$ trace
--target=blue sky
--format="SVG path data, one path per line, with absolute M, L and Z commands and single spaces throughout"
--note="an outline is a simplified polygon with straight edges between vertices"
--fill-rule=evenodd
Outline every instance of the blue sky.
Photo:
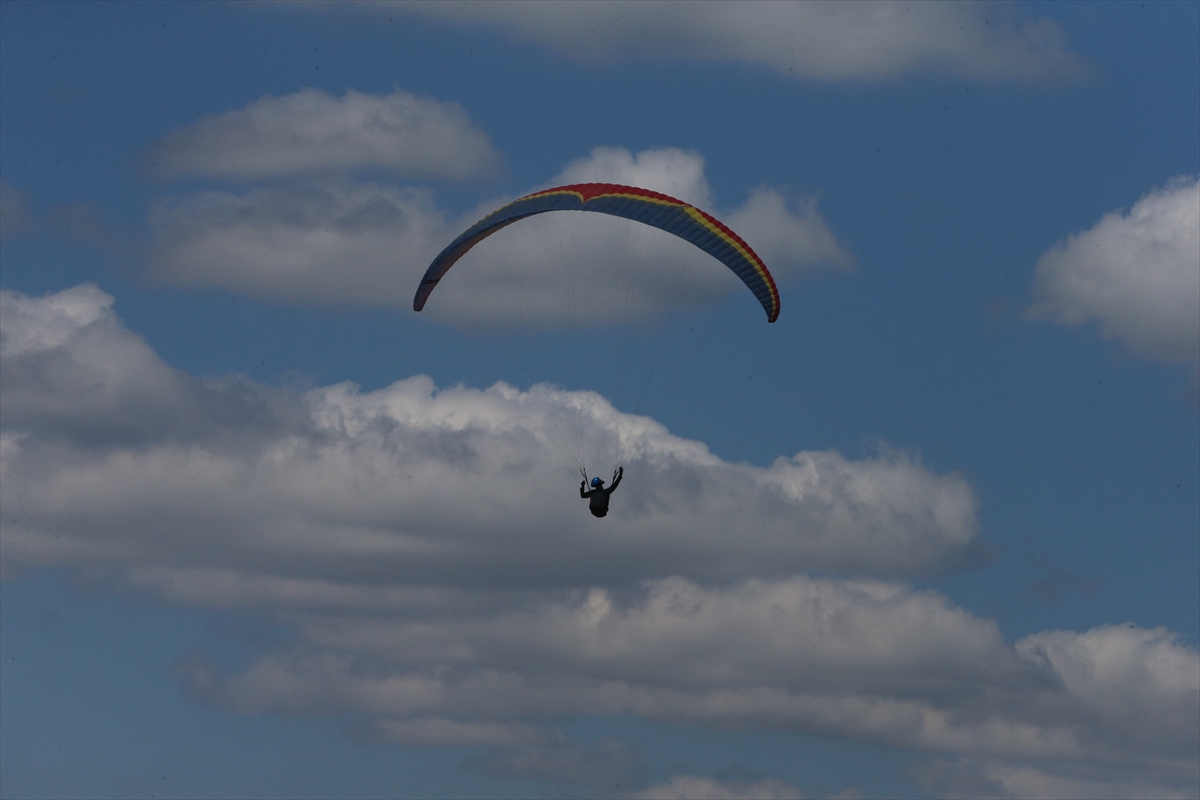
M 0 3 L 1 361 L 0 794 L 6 797 L 613 797 L 1190 797 L 1200 791 L 1200 379 L 1200 4 L 148 4 Z M 430 258 L 483 213 L 532 190 L 571 181 L 613 181 L 670 193 L 710 212 L 746 237 L 778 278 L 783 311 L 774 325 L 728 272 L 674 240 L 568 213 L 505 229 L 462 260 L 418 316 L 410 299 Z M 576 494 L 578 457 L 593 471 L 627 468 L 607 519 L 593 520 Z M 554 317 L 556 297 L 585 295 L 588 326 Z

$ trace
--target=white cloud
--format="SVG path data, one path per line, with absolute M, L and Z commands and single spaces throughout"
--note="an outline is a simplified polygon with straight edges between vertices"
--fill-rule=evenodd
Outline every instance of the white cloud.
M 149 149 L 145 159 L 153 171 L 167 178 L 189 175 L 230 179 L 259 179 L 379 168 L 401 175 L 459 180 L 490 172 L 498 158 L 487 137 L 459 105 L 397 90 L 383 97 L 349 90 L 341 99 L 312 88 L 281 97 L 265 96 L 239 110 L 204 117 L 192 125 L 169 134 Z
M 4 428 L 20 427 L 31 421 L 53 434 L 88 442 L 153 440 L 194 430 L 192 424 L 209 424 L 189 378 L 160 361 L 141 339 L 121 326 L 111 309 L 112 298 L 90 283 L 34 301 L 12 292 L 0 291 L 0 355 L 5 383 L 0 389 L 4 411 Z
M 1179 735 L 1189 729 L 1196 730 L 1200 703 L 1200 663 L 1193 654 L 1178 646 L 1177 636 L 1162 628 L 1148 630 L 1129 625 L 1103 626 L 1082 634 L 1066 631 L 1049 631 L 1028 636 L 1017 643 L 1018 653 L 1027 660 L 1040 660 L 1052 666 L 1067 692 L 1087 714 L 1112 733 L 1112 741 L 1133 748 L 1143 748 L 1166 754 L 1187 741 Z M 1066 709 L 1045 710 L 1065 720 Z M 1180 748 L 1174 754 L 1180 758 L 1196 752 Z
M 158 204 L 150 219 L 156 234 L 148 256 L 152 275 L 183 285 L 205 285 L 297 303 L 382 305 L 408 308 L 426 266 L 457 234 L 513 197 L 491 200 L 453 221 L 433 203 L 427 190 L 340 183 L 258 189 L 246 193 L 210 192 Z M 507 327 L 578 326 L 653 317 L 668 309 L 711 302 L 743 287 L 732 273 L 702 251 L 663 231 L 598 214 L 546 214 L 502 230 L 466 255 L 444 279 L 423 313 L 464 327 Z M 712 208 L 701 155 L 676 149 L 647 150 L 636 154 L 618 148 L 597 148 L 587 157 L 571 162 L 549 185 L 586 181 L 622 182 L 672 194 L 733 222 L 782 282 L 817 266 L 846 266 L 850 261 L 810 199 L 793 205 L 771 188 L 758 188 L 744 205 L 725 213 Z M 588 303 L 570 302 L 577 294 L 587 294 Z
M 432 2 L 424 3 L 384 4 L 389 12 L 402 11 L 467 24 L 497 26 L 517 38 L 547 44 L 570 59 L 610 61 L 634 56 L 652 60 L 731 61 L 765 66 L 797 79 L 825 81 L 878 81 L 914 72 L 940 74 L 985 80 L 1074 79 L 1085 72 L 1081 61 L 1069 51 L 1058 25 L 1045 18 L 1028 19 L 1010 4 L 984 3 L 805 2 L 705 3 L 685 11 L 672 2 L 609 3 Z
M 6 487 L 20 488 L 22 531 L 13 534 L 36 564 L 43 547 L 51 562 L 63 557 L 62 547 L 80 546 L 81 563 L 95 564 L 109 548 L 114 565 L 157 567 L 157 533 L 125 524 L 134 517 L 197 539 L 198 553 L 223 548 L 232 561 L 200 559 L 190 566 L 233 571 L 224 597 L 238 596 L 235 574 L 259 553 L 286 541 L 294 563 L 273 578 L 312 581 L 338 563 L 350 572 L 364 567 L 405 580 L 443 569 L 447 586 L 520 586 L 532 574 L 555 574 L 559 586 L 584 585 L 593 573 L 625 581 L 676 573 L 717 580 L 818 568 L 891 575 L 938 570 L 964 557 L 977 539 L 976 498 L 961 476 L 932 474 L 910 456 L 893 453 L 853 462 L 834 452 L 803 452 L 764 468 L 721 461 L 700 442 L 679 439 L 651 419 L 619 413 L 601 396 L 540 386 L 523 393 L 501 383 L 485 391 L 459 387 L 439 391 L 422 375 L 367 394 L 346 383 L 295 394 L 232 378 L 198 381 L 168 367 L 112 314 L 110 297 L 91 285 L 33 300 L 8 291 L 2 296 Z M 584 449 L 624 453 L 628 476 L 613 514 L 621 530 L 598 541 L 595 524 L 575 494 L 573 454 Z M 169 592 L 186 592 L 191 582 L 181 574 Z M 536 554 L 546 536 L 557 542 L 555 551 Z
M 599 396 L 543 388 L 435 389 L 421 376 L 366 394 L 344 384 L 298 393 L 236 379 L 200 380 L 171 369 L 114 317 L 109 296 L 86 285 L 39 299 L 6 291 L 0 299 L 0 482 L 0 530 L 4 575 L 39 567 L 65 568 L 188 607 L 255 610 L 292 631 L 288 641 L 263 651 L 241 672 L 223 675 L 198 656 L 182 661 L 177 671 L 193 698 L 242 713 L 351 716 L 360 720 L 351 735 L 370 741 L 488 748 L 471 764 L 494 775 L 636 790 L 641 757 L 619 741 L 581 745 L 553 729 L 571 716 L 624 714 L 681 725 L 804 732 L 971 760 L 985 784 L 1014 794 L 1063 781 L 1113 788 L 1150 785 L 1181 794 L 1193 790 L 1197 773 L 1200 655 L 1165 630 L 1118 626 L 1039 633 L 1009 644 L 992 621 L 976 617 L 943 597 L 885 577 L 939 569 L 962 556 L 976 538 L 975 502 L 968 484 L 895 454 L 852 462 L 835 453 L 802 453 L 764 468 L 723 462 L 699 443 L 674 437 L 652 420 L 620 415 Z M 632 455 L 610 516 L 603 523 L 588 516 L 550 420 L 557 416 L 605 438 L 623 436 Z M 682 777 L 661 790 L 730 786 Z M 935 788 L 949 779 L 936 766 L 913 774 Z M 854 577 L 811 577 L 812 569 Z
M 148 252 L 149 270 L 155 278 L 186 286 L 218 286 L 235 292 L 295 303 L 408 307 L 422 274 L 438 251 L 457 234 L 424 190 L 341 183 L 318 185 L 311 184 L 256 190 L 247 193 L 207 192 L 160 203 L 151 211 L 151 223 L 157 234 Z
M 480 608 L 472 614 L 399 610 L 390 615 L 283 613 L 301 645 L 261 657 L 243 674 L 223 677 L 199 662 L 186 677 L 197 698 L 245 713 L 324 714 L 337 712 L 422 720 L 432 714 L 473 722 L 461 744 L 477 741 L 472 729 L 482 720 L 555 720 L 571 716 L 628 714 L 682 725 L 790 731 L 868 741 L 901 749 L 971 755 L 982 767 L 939 769 L 936 763 L 914 770 L 918 782 L 947 796 L 1063 796 L 1036 786 L 1090 786 L 1087 796 L 1150 796 L 1155 786 L 1161 796 L 1186 795 L 1195 785 L 1200 659 L 1195 651 L 1155 632 L 1128 627 L 1047 634 L 1062 646 L 1038 652 L 1043 634 L 1007 646 L 992 623 L 974 617 L 935 595 L 888 584 L 798 578 L 707 589 L 680 579 L 648 581 L 634 594 L 596 589 L 557 599 L 551 593 L 525 598 L 519 609 Z M 1151 700 L 1133 734 L 1123 710 L 1133 704 L 1122 695 Z M 1079 646 L 1090 650 L 1092 674 L 1084 674 L 1066 651 Z M 545 745 L 522 747 L 524 764 L 548 757 Z M 1123 653 L 1094 644 L 1114 639 L 1114 630 L 1129 640 Z M 1145 680 L 1154 671 L 1169 673 L 1167 679 Z
M 210 701 L 248 713 L 327 713 L 330 708 L 402 719 L 436 714 L 463 719 L 547 719 L 580 714 L 630 714 L 687 725 L 787 730 L 845 737 L 911 749 L 1066 762 L 1106 759 L 1175 771 L 1177 779 L 1194 774 L 1200 659 L 1171 637 L 1129 627 L 1131 644 L 1123 653 L 1096 648 L 1092 675 L 1071 675 L 1075 663 L 1061 651 L 1030 652 L 1041 634 L 1008 646 L 992 622 L 976 618 L 937 595 L 887 583 L 796 577 L 709 588 L 678 578 L 644 581 L 636 593 L 598 588 L 535 598 L 437 619 L 398 609 L 393 616 L 289 612 L 283 615 L 304 645 L 261 658 L 242 675 L 193 682 Z M 1151 700 L 1141 730 L 1131 732 L 1123 692 Z M 1112 628 L 1082 633 L 1054 632 L 1069 647 L 1113 638 Z M 1169 680 L 1148 680 L 1138 670 L 1160 670 L 1167 660 Z M 390 669 L 363 671 L 361 663 L 387 664 Z M 1117 681 L 1103 678 L 1116 667 Z
M 15 356 L 46 351 L 61 347 L 70 339 L 94 323 L 103 320 L 108 323 L 105 327 L 111 330 L 115 328 L 111 307 L 114 299 L 92 284 L 85 284 L 56 294 L 48 295 L 39 302 L 30 302 L 20 294 L 7 292 L 0 295 L 5 321 L 0 347 L 0 355 Z
M 648 149 L 635 154 L 624 148 L 596 147 L 588 155 L 569 162 L 559 174 L 537 189 L 574 183 L 605 182 L 637 186 L 666 194 L 705 209 L 712 207 L 712 194 L 705 175 L 705 161 L 699 153 L 675 148 Z
M 1105 215 L 1092 229 L 1072 235 L 1039 258 L 1035 275 L 1035 299 L 1029 313 L 1074 327 L 1094 320 L 1107 338 L 1120 340 L 1135 353 L 1144 357 L 1186 363 L 1200 373 L 1200 178 L 1179 179 L 1141 198 L 1126 215 L 1118 211 Z

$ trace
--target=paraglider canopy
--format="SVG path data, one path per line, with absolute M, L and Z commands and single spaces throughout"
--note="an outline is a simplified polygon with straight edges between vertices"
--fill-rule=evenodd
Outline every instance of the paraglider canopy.
M 716 258 L 736 274 L 755 295 L 767 314 L 768 322 L 776 321 L 780 308 L 779 294 L 771 274 L 752 248 L 734 232 L 716 219 L 699 209 L 675 198 L 645 189 L 617 184 L 587 183 L 562 186 L 533 193 L 503 206 L 463 232 L 442 251 L 429 266 L 416 292 L 413 305 L 415 311 L 421 311 L 438 282 L 461 257 L 479 242 L 502 228 L 531 216 L 552 211 L 587 211 L 608 214 L 652 226 L 677 236 Z

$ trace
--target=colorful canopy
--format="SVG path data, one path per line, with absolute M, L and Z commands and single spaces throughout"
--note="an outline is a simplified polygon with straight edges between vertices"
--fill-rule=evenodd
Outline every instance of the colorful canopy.
M 650 190 L 614 184 L 588 183 L 563 186 L 534 193 L 514 201 L 487 216 L 462 233 L 435 258 L 424 275 L 414 298 L 414 310 L 419 312 L 442 277 L 475 244 L 504 227 L 527 217 L 545 212 L 571 210 L 604 213 L 653 226 L 675 235 L 715 257 L 733 271 L 757 297 L 772 323 L 777 319 L 780 308 L 779 294 L 773 279 L 766 267 L 750 246 L 728 227 L 701 210 L 679 200 Z

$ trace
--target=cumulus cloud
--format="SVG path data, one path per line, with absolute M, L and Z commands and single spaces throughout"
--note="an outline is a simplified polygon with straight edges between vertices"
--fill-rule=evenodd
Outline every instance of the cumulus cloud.
M 204 117 L 190 126 L 172 132 L 150 148 L 145 157 L 148 166 L 161 177 L 199 176 L 226 179 L 261 179 L 380 168 L 399 175 L 459 180 L 488 173 L 498 159 L 488 139 L 458 104 L 396 90 L 382 97 L 349 90 L 341 99 L 314 88 L 279 97 L 265 96 L 242 109 Z
M 454 219 L 436 206 L 427 190 L 341 183 L 322 183 L 260 189 L 244 193 L 210 192 L 159 203 L 150 216 L 156 235 L 148 254 L 151 275 L 177 284 L 214 286 L 288 302 L 378 305 L 408 308 L 422 273 L 443 246 L 481 217 L 514 198 L 495 198 Z M 599 214 L 546 214 L 502 230 L 466 255 L 441 283 L 423 314 L 465 327 L 581 326 L 654 317 L 666 309 L 713 302 L 742 287 L 735 276 L 712 258 L 669 233 Z M 725 212 L 713 208 L 700 154 L 676 149 L 647 150 L 636 154 L 619 148 L 597 148 L 587 157 L 574 161 L 544 186 L 591 181 L 627 183 L 667 193 L 724 217 L 759 253 L 780 281 L 787 281 L 805 270 L 851 263 L 810 199 L 790 200 L 768 186 L 756 190 L 744 205 Z M 587 289 L 588 304 L 571 303 L 570 296 Z
M 460 23 L 498 27 L 519 39 L 543 43 L 572 59 L 608 61 L 632 56 L 658 60 L 730 61 L 761 65 L 798 79 L 824 81 L 877 81 L 917 72 L 987 80 L 1060 80 L 1077 78 L 1085 72 L 1081 60 L 1070 52 L 1058 25 L 1044 18 L 1028 18 L 1008 4 L 986 3 L 783 2 L 737 3 L 707 3 L 684 11 L 672 2 L 611 3 L 426 3 L 386 4 L 389 13 L 397 10 Z
M 1071 326 L 1096 322 L 1106 338 L 1119 340 L 1139 356 L 1190 364 L 1194 374 L 1200 373 L 1200 178 L 1180 178 L 1142 197 L 1126 214 L 1119 211 L 1107 214 L 1092 229 L 1074 234 L 1042 256 L 1036 265 L 1034 295 L 1030 314 Z
M 712 192 L 705 176 L 705 162 L 701 154 L 676 148 L 649 149 L 636 154 L 622 148 L 596 147 L 587 156 L 570 161 L 559 174 L 538 189 L 565 184 L 595 182 L 607 182 L 639 186 L 675 197 L 702 208 L 712 207 Z
M 518 587 L 531 577 L 567 588 L 600 578 L 630 581 L 676 573 L 721 580 L 810 569 L 896 575 L 941 569 L 964 557 L 977 542 L 976 499 L 961 476 L 933 474 L 912 457 L 892 452 L 855 462 L 833 452 L 802 452 L 764 467 L 722 461 L 699 442 L 679 439 L 651 419 L 622 414 L 599 395 L 538 386 L 524 393 L 502 383 L 483 391 L 462 387 L 438 390 L 422 375 L 367 394 L 346 383 L 294 395 L 234 378 L 199 381 L 170 368 L 115 318 L 108 294 L 87 285 L 35 300 L 7 291 L 2 299 L 6 487 L 21 488 L 23 532 L 13 534 L 35 563 L 42 547 L 56 548 L 74 538 L 93 565 L 107 548 L 118 565 L 141 547 L 156 549 L 157 535 L 125 525 L 131 515 L 174 530 L 193 529 L 202 551 L 225 548 L 248 555 L 279 537 L 291 542 L 292 567 L 273 574 L 319 591 L 316 576 L 363 567 L 408 581 L 437 570 L 446 585 Z M 573 493 L 576 443 L 590 451 L 621 452 L 629 474 L 616 515 L 622 531 L 599 539 Z M 202 564 L 217 571 L 199 581 L 228 581 L 227 597 L 237 596 L 240 560 Z M 168 591 L 187 593 L 191 582 L 181 574 Z M 545 536 L 557 542 L 555 550 L 536 555 Z M 103 494 L 103 514 L 89 504 Z M 149 554 L 146 568 L 164 566 Z
M 427 191 L 362 184 L 333 183 L 299 185 L 255 190 L 245 193 L 207 192 L 158 203 L 149 217 L 156 236 L 147 253 L 150 275 L 183 286 L 218 286 L 235 292 L 294 303 L 409 307 L 418 281 L 435 254 L 456 235 L 455 225 L 447 222 Z
M 93 285 L 84 285 L 31 302 L 12 292 L 0 291 L 0 351 L 5 385 L 0 388 L 4 409 L 4 428 L 23 427 L 35 418 L 39 428 L 76 441 L 97 443 L 146 441 L 183 434 L 205 418 L 189 378 L 162 362 L 141 339 L 117 323 L 111 308 L 113 298 Z
M 303 645 L 262 657 L 243 674 L 223 678 L 200 664 L 189 678 L 199 697 L 247 713 L 374 713 L 402 720 L 437 713 L 457 719 L 553 719 L 582 714 L 629 714 L 681 724 L 781 730 L 839 736 L 910 749 L 1071 763 L 1105 759 L 1167 772 L 1178 780 L 1195 776 L 1198 655 L 1168 636 L 1146 643 L 1161 632 L 1132 629 L 1134 645 L 1121 652 L 1111 646 L 1125 628 L 1102 628 L 1084 633 L 1054 632 L 1070 647 L 1090 649 L 1086 676 L 1064 650 L 1038 650 L 1039 634 L 1008 645 L 993 624 L 957 608 L 942 597 L 893 584 L 798 577 L 709 588 L 678 578 L 646 581 L 631 595 L 597 588 L 504 611 L 493 608 L 430 624 L 430 619 L 293 612 L 285 615 Z M 1138 729 L 1130 731 L 1118 685 L 1152 701 Z M 362 669 L 363 663 L 388 664 L 385 675 Z
M 112 298 L 90 285 L 38 299 L 5 291 L 0 309 L 0 529 L 4 574 L 40 567 L 65 568 L 187 607 L 257 611 L 292 632 L 235 673 L 221 672 L 200 655 L 181 660 L 176 673 L 192 698 L 240 713 L 343 716 L 356 720 L 349 734 L 365 741 L 482 748 L 470 766 L 493 775 L 635 791 L 644 779 L 639 753 L 619 741 L 580 744 L 555 729 L 563 720 L 583 715 L 630 715 L 679 725 L 800 732 L 872 742 L 938 757 L 912 774 L 934 788 L 982 775 L 982 786 L 1018 793 L 1025 786 L 1071 780 L 1107 787 L 1150 785 L 1185 794 L 1197 785 L 1200 655 L 1167 631 L 1118 624 L 1085 632 L 1047 631 L 1008 643 L 995 624 L 897 578 L 947 567 L 969 550 L 977 536 L 974 495 L 961 477 L 933 474 L 913 458 L 892 454 L 852 461 L 834 453 L 801 453 L 765 467 L 723 462 L 700 443 L 674 437 L 653 420 L 622 415 L 598 395 L 547 388 L 438 389 L 421 376 L 367 394 L 345 384 L 295 392 L 232 378 L 200 380 L 167 366 L 114 316 Z M 575 494 L 574 468 L 554 433 L 553 419 L 573 419 L 593 435 L 626 440 L 627 476 L 605 522 L 590 518 Z M 727 781 L 677 776 L 647 793 L 733 792 Z M 762 792 L 791 789 L 763 777 Z

